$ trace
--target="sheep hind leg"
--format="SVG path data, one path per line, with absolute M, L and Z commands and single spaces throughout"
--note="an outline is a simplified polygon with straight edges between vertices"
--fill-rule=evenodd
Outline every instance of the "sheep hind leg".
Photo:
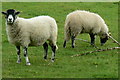
M 66 48 L 66 39 L 63 44 L 63 47 Z
M 71 36 L 71 31 L 69 27 L 68 33 L 66 30 L 65 37 L 63 45 L 63 48 L 66 48 L 66 43 L 70 40 Z
M 20 46 L 16 46 L 18 58 L 17 63 L 21 63 L 20 51 Z
M 67 48 L 66 47 L 67 42 L 71 39 L 70 38 L 66 38 L 68 39 L 65 39 L 63 44 L 63 48 Z
M 88 35 L 90 35 L 91 41 L 91 45 L 94 45 L 95 43 L 95 34 L 91 33 Z
M 56 47 L 56 45 L 52 44 L 48 44 L 51 46 L 52 50 L 52 56 L 51 61 L 54 62 L 55 60 Z
M 46 42 L 43 44 L 44 50 L 44 59 L 47 59 L 48 49 L 48 44 Z
M 24 47 L 24 56 L 26 60 L 26 65 L 31 65 L 28 58 L 27 47 Z

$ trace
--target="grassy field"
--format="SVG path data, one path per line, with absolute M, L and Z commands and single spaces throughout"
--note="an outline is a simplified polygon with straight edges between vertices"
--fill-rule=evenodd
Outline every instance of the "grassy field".
M 30 66 L 25 66 L 25 60 L 23 54 L 24 53 L 21 53 L 22 57 L 22 61 L 21 65 L 16 63 L 17 57 L 16 50 L 14 45 L 9 44 L 6 33 L 5 28 L 5 20 L 3 15 L 2 20 L 3 20 L 2 25 L 2 64 L 2 77 L 5 78 L 118 78 L 118 52 L 117 50 L 102 52 L 93 53 L 85 56 L 75 57 L 71 58 L 70 56 L 94 50 L 97 50 L 89 44 L 88 43 L 77 40 L 76 41 L 76 46 L 73 50 L 71 47 L 71 43 L 69 41 L 66 49 L 62 47 L 63 43 L 64 35 L 64 22 L 67 14 L 75 10 L 86 10 L 97 13 L 104 19 L 109 28 L 109 30 L 112 34 L 112 36 L 116 39 L 118 39 L 118 3 L 101 3 L 89 2 L 91 3 L 83 2 L 71 2 L 65 3 L 59 2 L 61 3 L 50 2 L 38 3 L 40 2 L 35 3 L 31 2 L 25 3 L 17 3 L 13 2 L 9 3 L 5 2 L 7 3 L 2 3 L 2 10 L 4 11 L 10 8 L 17 9 L 15 10 L 21 11 L 20 17 L 29 18 L 41 15 L 48 15 L 56 19 L 58 26 L 59 31 L 58 34 L 58 40 L 57 44 L 59 48 L 56 55 L 56 60 L 53 64 L 50 60 L 51 56 L 51 49 L 49 49 L 48 58 L 47 62 L 43 60 L 43 48 L 42 46 L 38 47 L 30 47 L 28 50 L 30 61 L 32 65 Z M 100 46 L 99 38 L 97 35 L 96 40 L 96 46 L 103 49 L 118 46 L 110 40 L 103 46 Z M 77 37 L 90 41 L 88 34 L 82 34 Z

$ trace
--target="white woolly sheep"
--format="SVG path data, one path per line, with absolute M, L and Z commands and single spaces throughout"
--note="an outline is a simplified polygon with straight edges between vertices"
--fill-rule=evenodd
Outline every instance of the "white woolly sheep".
M 97 14 L 91 12 L 79 10 L 75 11 L 67 15 L 65 22 L 64 31 L 64 37 L 65 35 L 64 39 L 64 43 L 63 45 L 64 49 L 66 46 L 66 42 L 70 40 L 71 38 L 72 43 L 71 45 L 73 49 L 74 47 L 74 45 L 76 44 L 74 44 L 76 36 L 81 33 L 89 33 L 91 40 L 91 45 L 94 45 L 95 35 L 99 35 L 101 41 L 101 45 L 103 45 L 108 39 L 108 28 L 103 19 Z
M 56 40 L 57 42 L 57 31 L 58 33 L 56 21 L 55 22 L 54 18 L 47 16 L 40 16 L 28 19 L 26 19 L 18 17 L 16 16 L 21 12 L 18 12 L 13 9 L 9 9 L 5 12 L 2 12 L 3 15 L 4 13 L 6 20 L 6 29 L 8 37 L 8 41 L 16 46 L 17 50 L 18 58 L 17 63 L 20 63 L 21 62 L 20 53 L 20 46 L 22 46 L 24 50 L 24 55 L 26 59 L 26 65 L 30 65 L 30 63 L 28 57 L 27 48 L 30 46 L 38 46 L 43 45 L 44 49 L 44 59 L 47 59 L 48 47 L 47 41 L 49 41 L 49 45 L 51 46 L 52 52 L 52 59 L 51 57 L 52 62 L 54 62 L 56 49 L 57 49 Z

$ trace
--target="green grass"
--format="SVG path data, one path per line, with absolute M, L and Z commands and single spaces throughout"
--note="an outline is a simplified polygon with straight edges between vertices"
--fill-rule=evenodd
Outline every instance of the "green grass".
M 9 44 L 6 33 L 5 28 L 5 20 L 3 15 L 2 20 L 3 20 L 2 24 L 2 73 L 2 77 L 5 78 L 118 78 L 118 52 L 117 50 L 102 52 L 93 53 L 85 56 L 75 57 L 71 58 L 70 56 L 94 50 L 97 50 L 88 44 L 88 43 L 77 40 L 76 41 L 76 46 L 73 50 L 71 47 L 71 43 L 69 42 L 68 42 L 66 50 L 62 47 L 64 39 L 64 22 L 67 14 L 75 10 L 86 10 L 97 13 L 104 19 L 109 28 L 109 30 L 112 34 L 112 36 L 116 39 L 118 39 L 118 4 L 116 3 L 101 3 L 89 2 L 91 3 L 83 2 L 70 2 L 66 3 L 60 2 L 59 3 L 55 2 L 44 2 L 40 3 L 40 2 L 35 3 L 31 2 L 26 3 L 6 2 L 7 3 L 2 3 L 2 7 L 3 11 L 4 11 L 10 8 L 13 8 L 17 10 L 21 11 L 20 17 L 29 18 L 41 15 L 48 15 L 56 19 L 58 26 L 59 31 L 58 32 L 58 40 L 57 44 L 59 48 L 56 54 L 56 60 L 53 64 L 50 60 L 51 54 L 51 50 L 49 47 L 48 60 L 46 61 L 43 60 L 43 50 L 42 46 L 38 47 L 31 47 L 28 49 L 30 61 L 32 65 L 30 66 L 25 66 L 25 60 L 23 54 L 24 53 L 21 53 L 22 57 L 22 61 L 21 65 L 16 63 L 17 57 L 16 50 L 14 45 Z M 96 46 L 103 49 L 117 46 L 117 44 L 113 43 L 110 39 L 104 46 L 100 46 L 99 38 L 97 35 L 96 40 Z M 88 34 L 82 34 L 77 37 L 90 41 Z

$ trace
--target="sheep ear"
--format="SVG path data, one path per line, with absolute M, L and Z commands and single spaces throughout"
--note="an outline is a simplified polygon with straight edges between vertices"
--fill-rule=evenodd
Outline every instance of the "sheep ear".
M 7 15 L 7 13 L 5 12 L 1 12 L 2 14 Z
M 16 15 L 20 14 L 20 12 L 15 12 L 15 16 Z

